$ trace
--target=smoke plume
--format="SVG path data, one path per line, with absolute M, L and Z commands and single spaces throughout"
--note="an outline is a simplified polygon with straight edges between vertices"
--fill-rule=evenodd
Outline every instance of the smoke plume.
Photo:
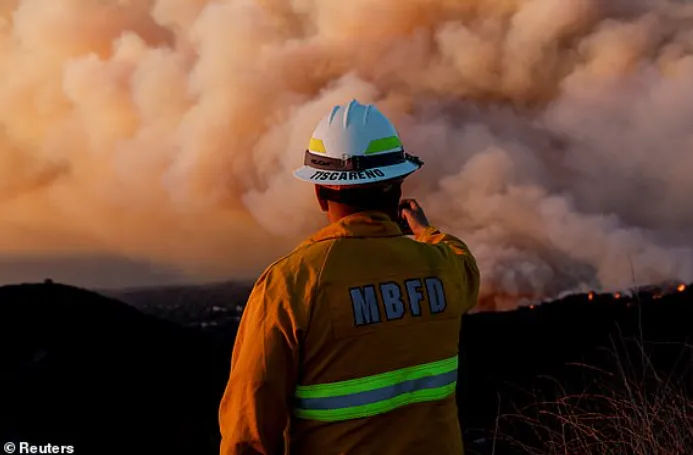
M 693 280 L 693 8 L 687 4 L 640 0 L 479 0 L 463 2 L 443 0 L 227 0 L 4 0 L 0 5 L 0 255 L 13 258 L 111 256 L 173 268 L 195 279 L 250 278 L 324 223 L 310 186 L 292 178 L 315 124 L 333 105 L 353 99 L 374 103 L 395 122 L 408 151 L 421 156 L 427 165 L 407 182 L 406 194 L 419 199 L 433 223 L 466 241 L 477 257 L 483 277 L 482 295 L 543 297 L 586 288 L 614 289 L 666 280 Z

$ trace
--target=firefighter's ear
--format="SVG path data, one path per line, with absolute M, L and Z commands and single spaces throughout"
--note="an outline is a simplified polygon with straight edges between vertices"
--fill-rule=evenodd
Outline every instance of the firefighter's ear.
M 328 202 L 324 194 L 324 188 L 319 185 L 315 185 L 315 190 L 316 196 L 322 211 L 327 212 L 329 208 Z

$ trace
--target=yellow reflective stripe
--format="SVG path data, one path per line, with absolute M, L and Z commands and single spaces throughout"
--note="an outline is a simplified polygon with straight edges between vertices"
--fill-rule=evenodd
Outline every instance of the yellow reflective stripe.
M 324 421 L 339 421 L 343 420 L 367 417 L 391 411 L 397 408 L 407 405 L 416 403 L 441 400 L 455 393 L 456 381 L 441 387 L 419 390 L 413 392 L 405 393 L 383 401 L 357 406 L 336 409 L 318 410 L 294 409 L 295 415 L 300 418 Z
M 438 361 L 405 368 L 384 373 L 350 380 L 305 386 L 306 385 L 298 385 L 295 394 L 297 398 L 323 398 L 336 396 L 340 396 L 368 391 L 394 385 L 395 384 L 425 377 L 443 374 L 458 369 L 458 355 L 453 357 Z
M 394 136 L 373 140 L 370 142 L 365 152 L 366 155 L 378 153 L 388 151 L 403 147 L 399 138 L 400 137 Z
M 323 141 L 319 139 L 313 138 L 311 138 L 308 149 L 315 152 L 325 154 L 326 150 Z

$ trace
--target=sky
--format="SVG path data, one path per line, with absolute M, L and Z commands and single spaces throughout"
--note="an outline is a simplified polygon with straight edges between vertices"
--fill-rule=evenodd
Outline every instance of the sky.
M 353 100 L 374 104 L 393 120 L 407 150 L 427 163 L 405 185 L 406 196 L 419 199 L 432 223 L 467 242 L 481 267 L 482 295 L 545 296 L 591 288 L 609 290 L 669 280 L 693 281 L 693 178 L 693 128 L 693 9 L 684 3 L 649 0 L 391 0 L 336 2 L 329 0 L 4 0 L 0 5 L 0 284 L 51 278 L 80 286 L 109 288 L 255 278 L 267 265 L 326 223 L 309 185 L 293 178 L 314 127 L 335 105 Z

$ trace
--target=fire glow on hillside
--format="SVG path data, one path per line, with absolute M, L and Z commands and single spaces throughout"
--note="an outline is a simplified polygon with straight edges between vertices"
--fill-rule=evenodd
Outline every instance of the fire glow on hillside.
M 584 295 L 588 302 L 603 301 L 608 301 L 612 299 L 615 301 L 627 300 L 626 306 L 630 307 L 635 300 L 640 296 L 646 296 L 653 300 L 659 300 L 668 295 L 685 292 L 689 287 L 686 283 L 680 283 L 678 284 L 663 284 L 659 286 L 647 286 L 640 289 L 634 289 L 627 292 L 598 293 L 594 291 L 590 291 L 586 293 L 566 294 L 565 297 L 572 295 Z M 531 310 L 538 308 L 541 304 L 550 301 L 545 299 L 533 299 L 529 296 L 523 296 L 523 298 L 518 300 L 513 300 L 514 296 L 505 294 L 487 296 L 480 300 L 479 311 L 492 311 L 501 310 L 506 308 L 525 307 Z

